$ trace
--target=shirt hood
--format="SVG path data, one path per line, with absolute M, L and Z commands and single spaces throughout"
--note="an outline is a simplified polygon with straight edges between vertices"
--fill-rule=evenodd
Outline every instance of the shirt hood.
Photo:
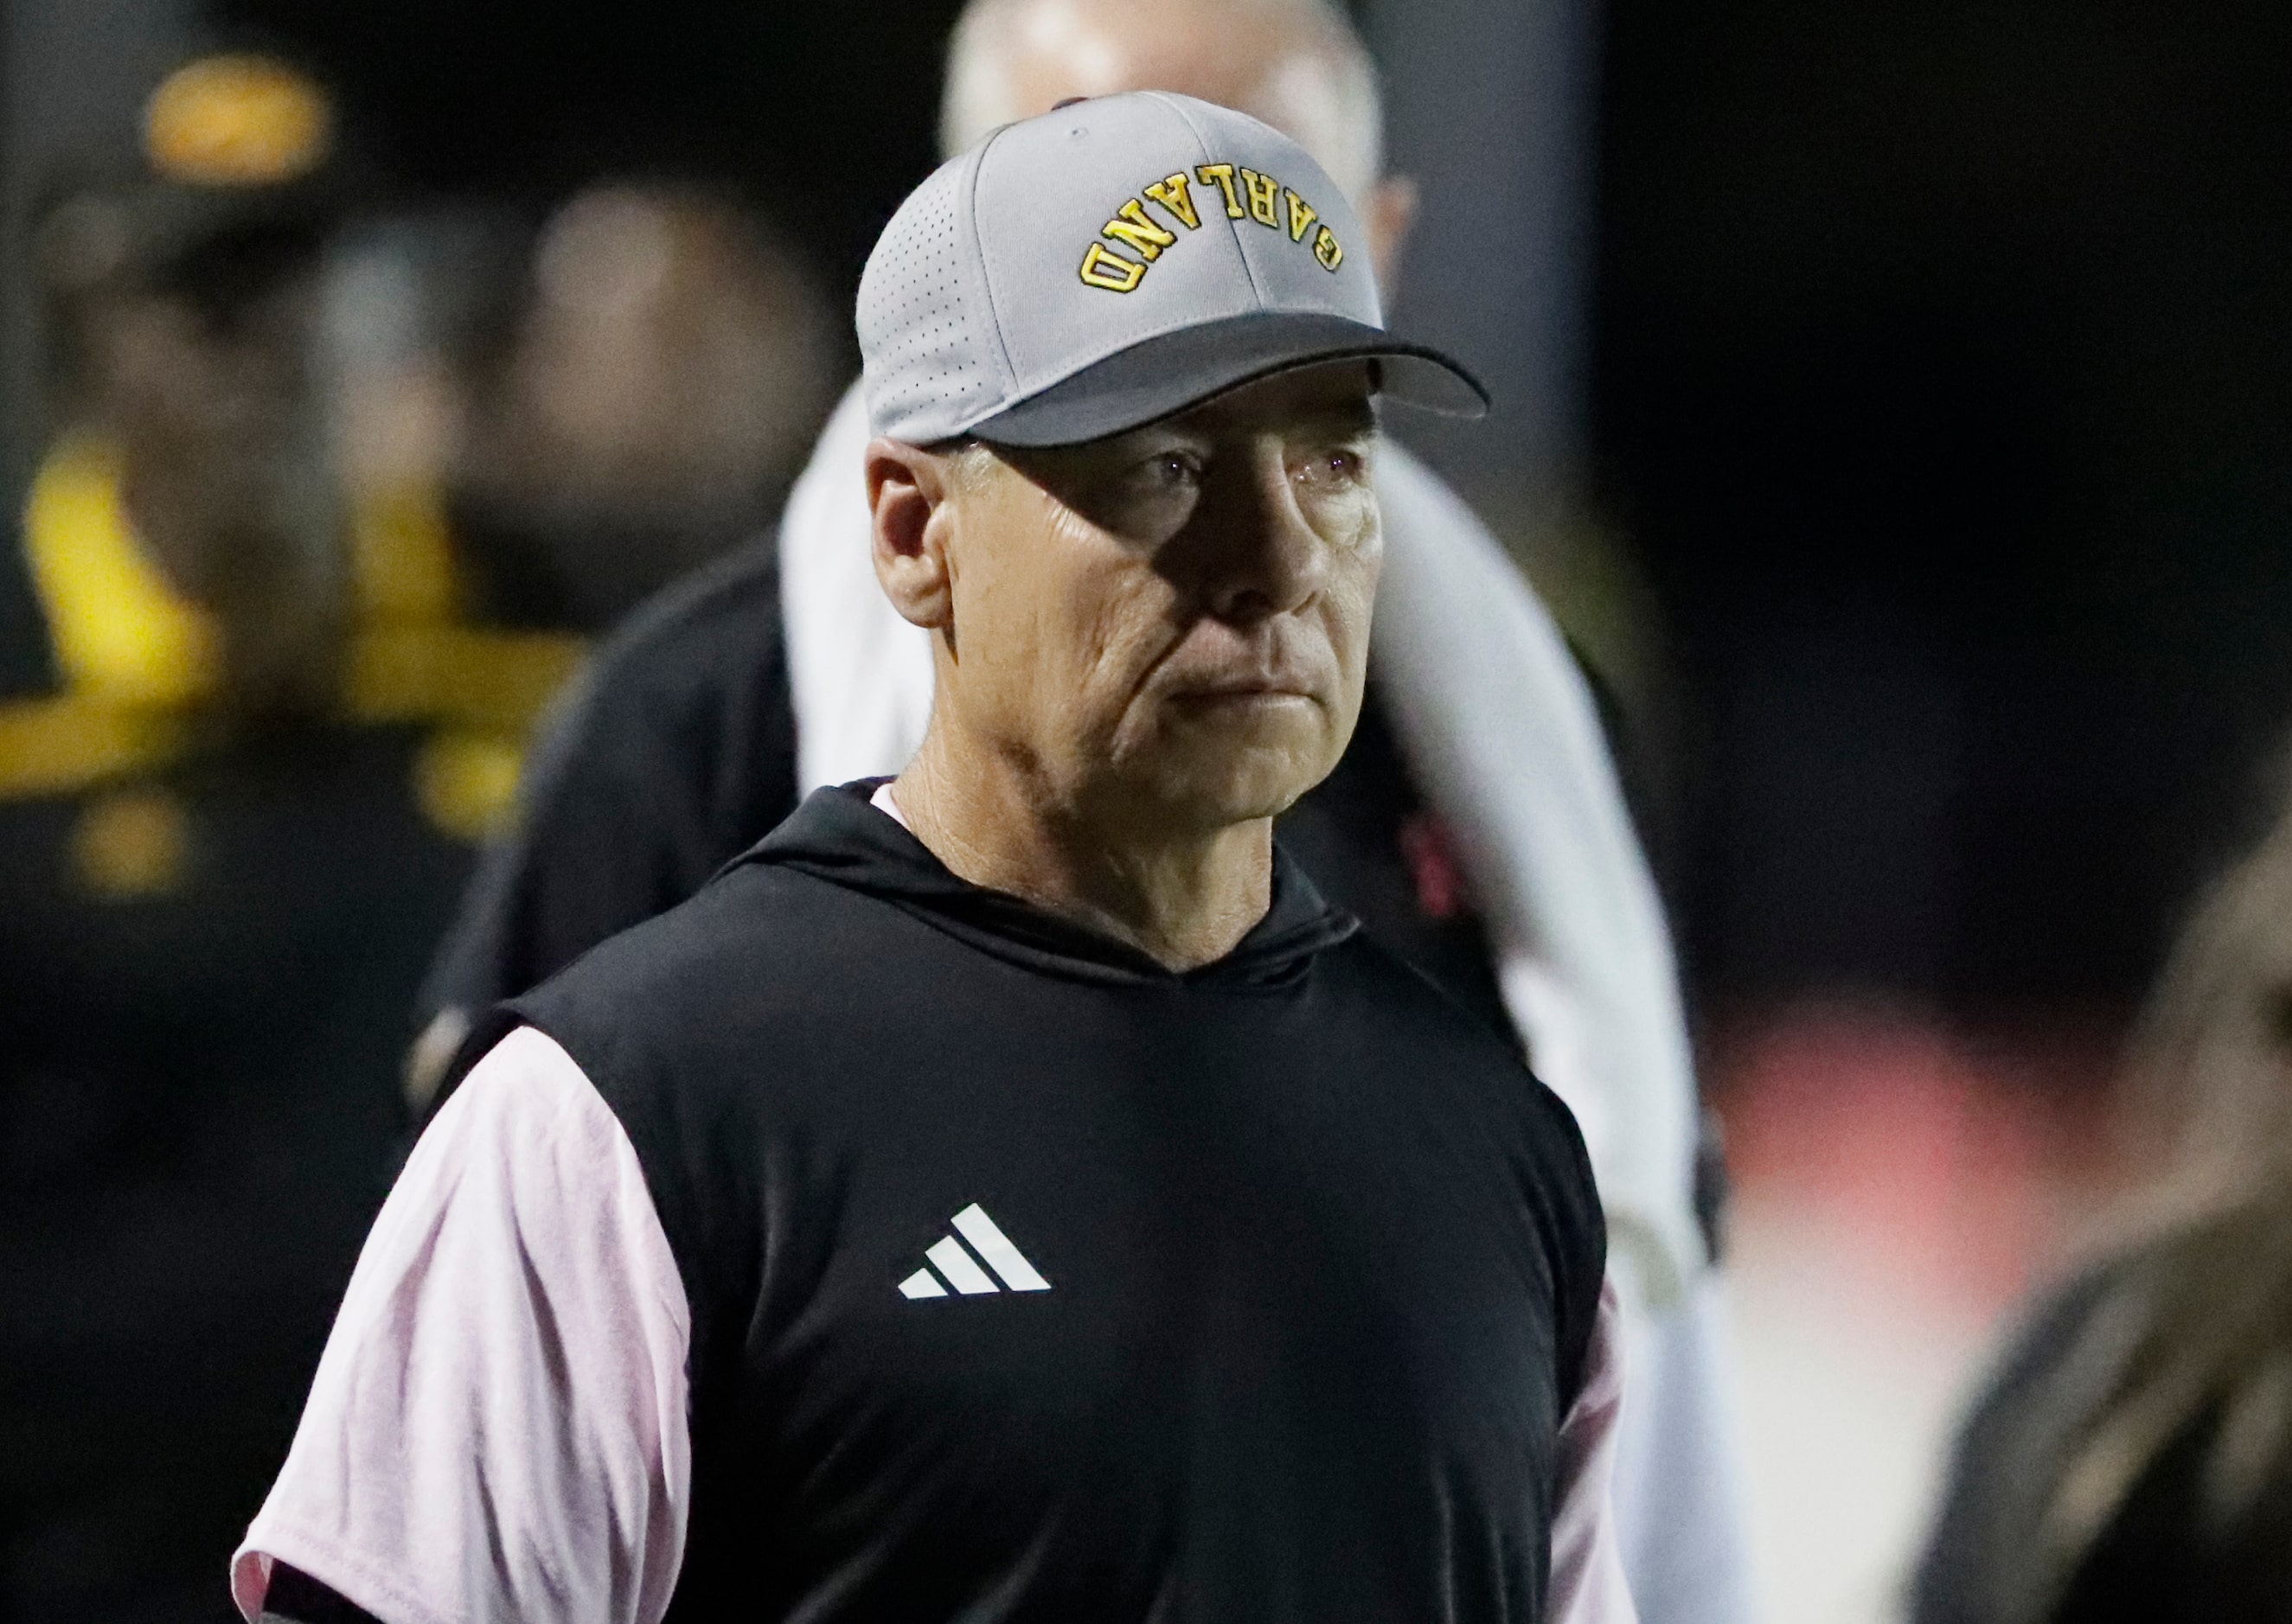
M 1019 896 L 971 884 L 953 873 L 913 833 L 869 802 L 884 779 L 818 789 L 775 831 L 727 868 L 759 864 L 783 867 L 877 897 L 987 953 L 1036 971 L 1071 979 L 1118 985 L 1207 985 L 1241 988 L 1282 986 L 1304 973 L 1315 954 L 1350 937 L 1360 927 L 1354 917 L 1329 903 L 1277 843 L 1268 913 L 1226 957 L 1190 970 L 1174 972 L 1141 950 L 1048 912 Z

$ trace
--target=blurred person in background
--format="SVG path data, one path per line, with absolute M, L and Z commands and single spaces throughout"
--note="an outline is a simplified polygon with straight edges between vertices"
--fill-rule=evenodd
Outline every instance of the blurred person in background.
M 345 233 L 328 259 L 320 346 L 327 415 L 363 596 L 345 702 L 363 719 L 433 725 L 430 780 L 452 828 L 472 840 L 491 831 L 508 808 L 534 720 L 585 655 L 588 639 L 664 583 L 749 535 L 779 499 L 820 416 L 829 352 L 822 296 L 753 211 L 735 198 L 679 184 L 605 181 L 578 189 L 537 223 L 531 210 L 498 200 L 379 214 Z
M 198 58 L 162 81 L 146 109 L 147 175 L 59 191 L 38 228 L 52 434 L 7 563 L 28 586 L 28 623 L 0 625 L 0 1615 L 208 1618 L 220 1612 L 212 1580 L 275 1466 L 401 1130 L 399 1074 L 416 985 L 467 878 L 470 848 L 509 805 L 533 720 L 628 603 L 755 529 L 809 444 L 834 366 L 819 294 L 744 204 L 672 182 L 599 182 L 546 217 L 491 205 L 348 219 L 363 197 L 324 85 L 277 57 L 234 52 Z
M 666 181 L 606 181 L 579 190 L 553 213 L 535 243 L 526 287 L 504 343 L 470 358 L 449 479 L 452 528 L 481 594 L 502 617 L 593 631 L 607 629 L 651 592 L 754 535 L 773 512 L 830 403 L 828 381 L 840 363 L 827 304 L 809 276 L 752 209 L 725 193 Z
M 2030 1315 L 1967 1421 L 1913 1600 L 1918 1624 L 2262 1623 L 2292 1618 L 2292 798 L 2286 799 L 2272 832 L 2214 886 L 2174 948 L 2129 1057 L 2129 1148 L 2153 1179 L 2129 1203 L 2129 1219 L 2151 1233 L 2086 1271 Z
M 149 177 L 64 195 L 44 215 L 37 247 L 54 318 L 56 436 L 28 494 L 20 541 L 39 609 L 40 680 L 0 703 L 0 1617 L 174 1620 L 215 1617 L 214 1573 L 284 1451 L 333 1307 L 388 1174 L 404 1007 L 468 869 L 468 848 L 425 807 L 427 728 L 364 721 L 343 697 L 374 607 L 330 454 L 313 344 L 327 241 L 341 200 L 324 90 L 282 61 L 230 55 L 195 60 L 161 84 L 149 110 Z
M 1618 1491 L 1626 1561 L 1644 1618 L 1722 1620 L 1750 1617 L 1712 1266 L 1713 1186 L 1699 1175 L 1694 1088 L 1667 937 L 1586 684 L 1555 628 L 1487 531 L 1427 470 L 1394 447 L 1380 482 L 1390 551 L 1363 722 L 1337 772 L 1284 821 L 1283 841 L 1340 904 L 1527 1052 L 1585 1124 L 1626 1288 L 1633 1375 Z M 769 545 L 668 592 L 616 641 L 537 758 L 518 830 L 490 856 L 425 994 L 432 1019 L 413 1065 L 417 1103 L 445 1069 L 476 1012 L 537 984 L 601 941 L 676 904 L 792 812 L 803 791 L 900 769 L 921 740 L 932 695 L 930 642 L 888 607 L 872 574 L 860 483 L 866 414 L 854 388 L 832 420 Z M 960 151 L 993 127 L 1074 97 L 1146 86 L 1178 90 L 1251 111 L 1300 140 L 1356 201 L 1389 285 L 1413 208 L 1408 182 L 1384 175 L 1374 65 L 1343 14 L 1316 0 L 1128 7 L 1097 0 L 978 0 L 958 27 L 948 66 L 941 145 Z

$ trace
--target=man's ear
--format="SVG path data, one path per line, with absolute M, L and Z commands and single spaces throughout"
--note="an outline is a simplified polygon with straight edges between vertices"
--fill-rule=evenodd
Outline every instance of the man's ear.
M 1406 244 L 1416 216 L 1419 193 L 1416 182 L 1408 177 L 1395 175 L 1379 181 L 1368 197 L 1364 222 L 1369 237 L 1371 258 L 1382 293 L 1389 301 L 1394 296 Z
M 899 614 L 912 623 L 931 631 L 950 631 L 954 606 L 945 544 L 952 519 L 947 502 L 951 490 L 951 460 L 943 454 L 880 437 L 870 443 L 866 453 L 865 474 L 872 525 L 872 558 L 880 585 Z

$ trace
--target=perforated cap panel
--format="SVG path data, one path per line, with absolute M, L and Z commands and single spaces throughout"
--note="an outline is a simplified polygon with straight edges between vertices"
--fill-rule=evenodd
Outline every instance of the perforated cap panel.
M 999 368 L 992 358 L 993 335 L 980 304 L 975 251 L 970 248 L 961 217 L 973 160 L 963 157 L 945 164 L 907 199 L 886 228 L 863 274 L 857 311 L 858 336 L 865 362 L 865 391 L 874 430 L 920 445 L 946 438 L 1003 393 Z

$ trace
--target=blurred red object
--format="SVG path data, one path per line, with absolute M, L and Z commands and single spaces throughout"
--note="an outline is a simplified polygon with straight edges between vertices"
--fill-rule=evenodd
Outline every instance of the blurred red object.
M 1799 1006 L 1730 1025 L 1709 1048 L 1705 1068 L 1726 1131 L 1730 1168 L 1747 1220 L 1820 1227 L 1895 1290 L 1986 1318 L 2008 1305 L 2062 1259 L 2099 1171 L 2098 1147 L 2122 1025 L 2105 1015 L 2034 1016 L 1977 1031 L 1912 1009 L 1840 1002 Z
M 1471 905 L 1463 874 L 1447 826 L 1431 813 L 1419 813 L 1404 821 L 1400 832 L 1400 844 L 1412 879 L 1419 908 L 1427 918 L 1442 921 L 1458 916 Z

